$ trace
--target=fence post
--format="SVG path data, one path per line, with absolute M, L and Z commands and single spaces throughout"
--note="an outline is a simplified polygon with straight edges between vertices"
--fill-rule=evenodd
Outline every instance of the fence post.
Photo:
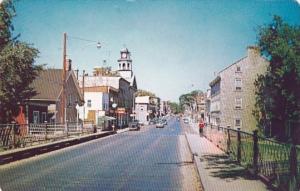
M 254 130 L 253 133 L 253 162 L 254 174 L 257 175 L 258 173 L 258 158 L 259 154 L 258 139 L 258 130 Z
M 48 130 L 48 124 L 46 122 L 45 127 L 45 139 L 47 142 L 48 136 L 47 138 Z
M 241 161 L 241 139 L 240 128 L 237 128 L 237 162 L 240 163 Z
M 293 143 L 290 150 L 290 174 L 289 185 L 289 189 L 290 191 L 297 190 L 297 179 L 296 181 L 297 173 L 297 152 L 295 144 Z
M 230 136 L 230 125 L 227 125 L 227 138 L 228 136 L 227 143 L 227 153 L 230 154 L 231 139 Z
M 94 123 L 93 126 L 93 133 L 97 133 L 97 127 Z
M 66 124 L 66 134 L 68 138 L 69 127 L 69 124 L 67 119 Z
M 16 125 L 15 121 L 10 122 L 12 123 L 12 127 L 13 141 L 13 148 L 17 147 L 16 146 L 16 136 L 15 133 L 16 135 L 15 129 L 15 125 L 16 127 L 15 123 Z

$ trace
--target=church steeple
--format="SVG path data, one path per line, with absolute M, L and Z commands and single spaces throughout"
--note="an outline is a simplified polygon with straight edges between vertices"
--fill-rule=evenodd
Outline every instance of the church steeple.
M 130 57 L 131 57 L 131 55 L 127 48 L 125 48 L 121 50 L 120 53 L 121 58 L 119 59 L 118 60 L 119 67 L 118 68 L 119 71 L 132 71 L 132 61 Z
M 128 50 L 127 48 L 123 48 L 120 52 L 120 59 L 118 59 L 118 71 L 119 75 L 130 83 L 130 86 L 134 87 L 135 89 L 137 88 L 136 79 L 133 73 L 132 69 L 132 65 L 131 54 Z

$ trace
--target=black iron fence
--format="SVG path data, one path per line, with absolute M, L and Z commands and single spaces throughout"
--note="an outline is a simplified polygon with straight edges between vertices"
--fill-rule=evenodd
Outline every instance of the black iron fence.
M 37 143 L 42 143 L 67 138 L 71 136 L 76 136 L 93 133 L 97 132 L 97 127 L 92 123 L 88 122 L 82 123 L 72 122 L 68 122 L 64 124 L 52 123 L 28 124 L 0 124 L 0 151 L 9 149 L 14 148 L 29 146 Z M 98 130 L 102 130 L 102 128 L 98 126 Z
M 251 133 L 245 132 L 238 129 L 232 129 L 229 127 L 224 127 L 209 125 L 204 130 L 204 136 L 225 152 L 228 153 L 231 158 L 247 168 L 254 174 L 259 176 L 268 182 L 274 187 L 280 190 L 298 190 L 300 187 L 300 146 L 280 142 L 259 136 L 255 130 Z

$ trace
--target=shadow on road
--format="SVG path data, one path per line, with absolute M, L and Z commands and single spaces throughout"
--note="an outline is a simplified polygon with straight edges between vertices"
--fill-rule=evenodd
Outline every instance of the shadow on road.
M 207 169 L 212 176 L 221 178 L 222 179 L 226 179 L 226 181 L 230 181 L 238 179 L 253 180 L 257 179 L 249 173 L 249 171 L 242 167 L 237 164 L 237 162 L 231 160 L 227 155 L 221 154 L 212 154 L 210 155 L 204 155 L 199 159 L 203 162 L 205 162 L 205 169 Z
M 172 162 L 158 163 L 155 164 L 159 165 L 174 165 L 181 166 L 192 165 L 195 163 L 192 161 L 184 161 L 180 162 Z

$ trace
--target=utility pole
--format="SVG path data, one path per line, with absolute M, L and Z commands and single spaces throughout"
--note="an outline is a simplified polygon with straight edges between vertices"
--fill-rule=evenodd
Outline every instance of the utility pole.
M 61 100 L 61 121 L 64 125 L 65 123 L 66 116 L 65 107 L 65 98 L 66 98 L 65 94 L 66 72 L 66 39 L 67 35 L 65 32 L 63 35 L 63 71 L 62 75 L 63 83 L 62 81 L 63 87 L 63 88 Z
M 82 86 L 83 92 L 82 90 L 83 98 L 84 100 L 85 88 L 85 70 L 83 70 L 83 77 L 82 82 Z M 84 102 L 83 109 L 83 123 L 84 125 L 85 115 L 85 104 Z
M 77 81 L 78 81 L 79 69 L 77 69 L 75 70 L 76 74 Z

